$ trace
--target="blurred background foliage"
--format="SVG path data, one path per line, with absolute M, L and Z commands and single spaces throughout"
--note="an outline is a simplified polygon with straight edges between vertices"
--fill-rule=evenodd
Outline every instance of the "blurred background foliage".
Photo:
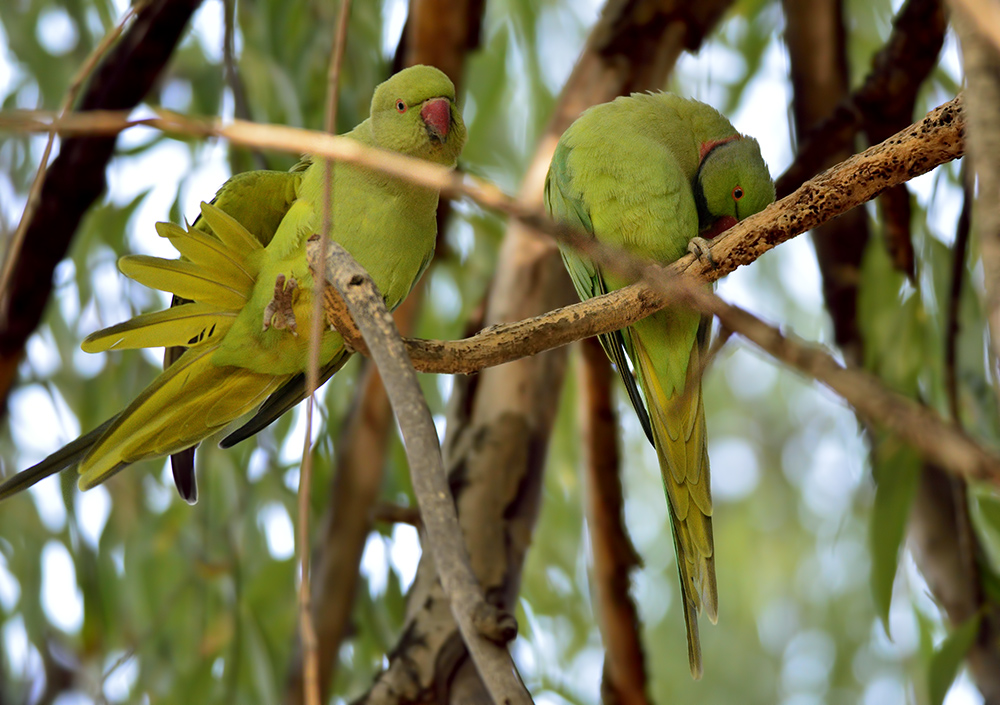
M 736 341 L 727 345 L 706 377 L 721 607 L 719 626 L 702 626 L 706 677 L 695 684 L 688 674 L 671 539 L 655 459 L 622 395 L 620 399 L 627 525 L 645 565 L 633 575 L 655 703 L 928 703 L 928 661 L 948 630 L 911 558 L 904 552 L 884 628 L 870 588 L 874 544 L 883 574 L 895 575 L 895 545 L 868 541 L 874 493 L 866 445 L 852 412 L 836 397 Z M 146 462 L 84 495 L 68 473 L 0 506 L 0 702 L 280 702 L 293 646 L 296 610 L 293 521 L 305 416 L 296 411 L 253 440 L 224 453 L 209 443 L 199 455 L 200 501 L 193 509 L 176 498 L 165 462 Z M 153 233 L 154 221 L 191 219 L 230 173 L 261 166 L 286 169 L 295 156 L 253 153 L 216 142 L 180 142 L 137 130 L 121 137 L 106 196 L 87 218 L 60 268 L 44 325 L 33 335 L 0 437 L 0 460 L 5 475 L 31 464 L 122 408 L 161 368 L 157 355 L 129 352 L 89 357 L 78 349 L 81 338 L 96 329 L 168 302 L 118 275 L 114 262 L 126 252 L 174 255 Z M 148 105 L 194 114 L 321 128 L 327 64 L 337 9 L 335 0 L 244 0 L 233 7 L 206 0 Z M 578 397 L 572 372 L 567 378 L 547 468 L 543 507 L 525 570 L 514 655 L 538 703 L 597 703 L 603 654 L 592 605 L 582 487 Z M 515 192 L 558 94 L 599 11 L 599 0 L 488 0 L 480 49 L 469 57 L 461 102 L 471 137 L 460 166 Z M 859 311 L 871 369 L 947 414 L 942 375 L 943 307 L 961 195 L 958 165 L 948 165 L 917 181 L 913 224 L 921 273 L 914 284 L 895 274 L 876 238 L 864 260 Z M 738 1 L 698 55 L 682 57 L 668 88 L 713 103 L 761 142 L 773 175 L 781 174 L 795 153 L 787 118 L 790 96 L 781 5 L 773 0 Z M 0 5 L 0 99 L 4 108 L 57 108 L 75 70 L 125 8 L 122 0 L 13 0 Z M 420 548 L 413 528 L 381 524 L 367 543 L 353 633 L 341 649 L 335 698 L 338 703 L 363 694 L 396 640 Z M 415 334 L 435 338 L 460 338 L 489 285 L 505 223 L 469 203 L 456 203 L 438 258 L 425 281 L 428 291 Z M 833 345 L 811 244 L 800 237 L 727 278 L 720 293 L 806 339 Z M 406 14 L 405 0 L 354 3 L 347 45 L 337 128 L 344 131 L 365 117 L 373 87 L 388 75 Z M 971 278 L 963 291 L 960 383 L 963 419 L 976 435 L 996 442 L 998 429 L 991 382 L 986 375 L 981 312 Z M 354 392 L 359 364 L 356 359 L 325 388 L 316 432 L 313 518 L 327 499 L 336 431 Z M 6 134 L 0 142 L 0 231 L 14 232 L 44 141 Z M 852 83 L 859 84 L 888 33 L 898 0 L 847 0 L 845 7 Z M 953 96 L 961 79 L 956 44 L 950 34 L 938 68 L 922 91 L 917 115 Z M 383 492 L 386 502 L 413 504 L 402 446 L 394 439 Z M 447 376 L 422 378 L 441 430 L 452 381 Z M 997 505 L 987 491 L 980 509 L 990 550 L 996 551 Z M 950 705 L 982 701 L 964 676 L 946 699 Z M 238 100 L 225 74 L 227 40 L 244 91 Z

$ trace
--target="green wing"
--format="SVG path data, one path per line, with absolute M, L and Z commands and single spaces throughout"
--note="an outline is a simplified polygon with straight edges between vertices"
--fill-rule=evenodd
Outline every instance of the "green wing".
M 261 246 L 267 246 L 295 198 L 303 169 L 300 162 L 292 172 L 268 171 L 254 171 L 234 175 L 220 188 L 212 202 L 219 209 L 244 225 Z M 177 490 L 181 497 L 192 504 L 197 500 L 197 486 L 195 472 L 195 446 L 171 455 L 171 468 Z M 165 345 L 164 362 L 165 369 L 177 360 L 194 340 L 189 338 L 187 342 L 179 341 Z M 206 218 L 199 216 L 192 227 L 209 237 L 217 235 Z M 175 295 L 171 303 L 171 308 L 184 304 L 191 305 L 191 301 Z
M 544 197 L 547 210 L 555 220 L 577 228 L 593 235 L 594 227 L 586 207 L 571 185 L 566 161 L 570 148 L 561 142 L 556 150 L 546 181 Z M 618 372 L 645 434 L 652 445 L 653 437 L 649 416 L 635 378 L 630 369 L 627 359 L 627 342 L 621 330 L 597 336 L 603 348 Z M 600 267 L 587 258 L 581 257 L 575 250 L 560 245 L 561 255 L 578 295 L 584 300 L 607 293 L 608 289 Z

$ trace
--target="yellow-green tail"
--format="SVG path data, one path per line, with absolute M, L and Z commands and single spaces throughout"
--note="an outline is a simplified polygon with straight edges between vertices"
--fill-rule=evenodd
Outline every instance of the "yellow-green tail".
M 646 395 L 656 451 L 667 498 L 681 588 L 691 673 L 696 680 L 702 676 L 701 646 L 697 620 L 702 608 L 714 624 L 718 619 L 718 596 L 715 569 L 711 494 L 704 410 L 701 389 L 701 349 L 696 341 L 688 363 L 686 390 L 667 398 L 642 343 L 635 344 L 638 372 Z
M 204 439 L 215 431 L 254 409 L 287 380 L 287 376 L 266 375 L 235 367 L 220 367 L 212 363 L 211 357 L 218 344 L 208 344 L 191 348 L 161 374 L 118 416 L 93 445 L 80 464 L 80 488 L 86 490 L 102 482 L 127 465 L 144 459 L 168 455 L 185 449 Z

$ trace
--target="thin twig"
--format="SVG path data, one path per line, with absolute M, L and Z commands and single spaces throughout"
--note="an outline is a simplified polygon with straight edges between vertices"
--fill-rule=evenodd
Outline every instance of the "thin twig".
M 877 377 L 863 370 L 845 368 L 828 353 L 818 347 L 794 340 L 744 310 L 727 303 L 712 293 L 693 286 L 686 292 L 698 309 L 716 315 L 722 324 L 730 328 L 779 360 L 821 382 L 846 400 L 862 418 L 897 435 L 922 453 L 927 460 L 938 464 L 953 474 L 972 479 L 987 481 L 1000 487 L 1000 457 L 986 450 L 960 429 L 944 421 L 935 411 L 885 387 Z
M 300 630 L 303 653 L 303 688 L 307 705 L 321 705 L 320 687 L 318 641 L 313 621 L 309 575 L 309 500 L 312 473 L 311 432 L 315 402 L 314 393 L 319 384 L 320 344 L 324 325 L 323 306 L 323 280 L 319 278 L 314 281 L 314 298 L 310 325 L 309 354 L 306 376 L 306 431 L 299 491 L 298 524 L 301 576 L 299 591 Z M 327 89 L 327 107 L 325 125 L 327 132 L 335 132 L 338 104 L 338 90 L 350 5 L 349 0 L 341 0 L 341 9 L 330 64 Z M 325 261 L 327 245 L 333 229 L 334 161 L 324 159 L 324 183 L 322 233 L 320 240 L 320 257 Z
M 29 226 L 40 202 L 40 194 L 45 181 L 49 160 L 57 132 L 49 129 L 46 144 L 33 182 L 30 188 L 25 208 L 18 226 L 8 248 L 0 277 L 0 319 L 5 319 L 9 312 L 8 308 L 9 302 L 8 296 L 11 276 Z M 65 116 L 75 101 L 86 79 L 113 43 L 121 34 L 129 20 L 145 7 L 148 0 L 144 0 L 130 7 L 125 13 L 119 23 L 108 32 L 90 54 L 73 77 L 58 111 L 59 116 Z
M 327 81 L 326 109 L 324 127 L 325 131 L 330 134 L 336 134 L 336 126 L 338 110 L 339 79 L 341 74 L 344 52 L 346 45 L 346 37 L 351 5 L 350 0 L 341 0 L 337 23 L 337 28 L 328 72 Z
M 252 120 L 253 116 L 247 99 L 245 86 L 238 69 L 235 57 L 236 0 L 224 0 L 224 16 L 223 63 L 225 80 L 231 92 L 233 99 L 234 116 L 239 119 Z M 268 170 L 268 164 L 263 154 L 258 150 L 249 150 L 254 168 L 260 170 Z
M 380 502 L 373 507 L 371 513 L 371 521 L 394 524 L 407 524 L 422 529 L 422 523 L 419 510 L 415 507 L 406 506 L 384 502 Z
M 367 272 L 336 241 L 328 243 L 329 253 L 325 262 L 317 262 L 318 243 L 312 238 L 307 251 L 313 271 L 325 272 L 326 278 L 340 292 L 368 343 L 393 407 L 403 437 L 413 485 L 423 520 L 429 549 L 451 605 L 452 613 L 475 664 L 495 704 L 526 705 L 531 700 L 505 647 L 487 638 L 482 631 L 483 624 L 501 621 L 493 618 L 500 611 L 486 602 L 470 565 L 445 472 L 435 426 L 398 332 L 381 296 Z

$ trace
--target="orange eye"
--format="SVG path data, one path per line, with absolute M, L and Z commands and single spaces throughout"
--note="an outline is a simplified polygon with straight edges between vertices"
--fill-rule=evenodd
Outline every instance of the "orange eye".
M 744 194 L 743 189 L 739 186 L 735 186 L 732 192 L 732 196 L 734 200 L 738 201 L 743 198 Z
M 408 107 L 404 101 L 400 99 L 396 101 L 395 106 L 397 111 L 402 114 L 406 112 Z

